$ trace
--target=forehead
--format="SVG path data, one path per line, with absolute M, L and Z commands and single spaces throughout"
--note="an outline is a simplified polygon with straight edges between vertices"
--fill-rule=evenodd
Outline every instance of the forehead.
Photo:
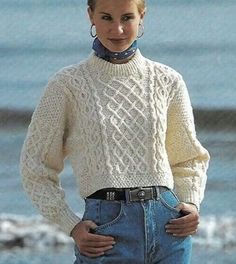
M 137 4 L 135 0 L 96 0 L 95 12 L 105 12 L 109 13 L 111 12 L 128 13 L 133 13 L 138 12 L 138 8 Z

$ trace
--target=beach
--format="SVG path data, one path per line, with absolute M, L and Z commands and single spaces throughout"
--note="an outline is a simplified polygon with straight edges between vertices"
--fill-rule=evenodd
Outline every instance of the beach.
M 0 55 L 1 59 L 0 72 L 0 177 L 0 264 L 34 264 L 45 263 L 70 264 L 74 261 L 73 241 L 59 230 L 40 217 L 23 190 L 19 170 L 20 153 L 32 113 L 37 104 L 50 77 L 61 68 L 81 61 L 91 53 L 91 39 L 88 32 L 90 26 L 87 19 L 85 3 L 70 0 L 44 1 L 29 0 L 9 1 L 2 0 L 0 12 Z M 145 37 L 139 40 L 139 47 L 143 55 L 172 67 L 183 75 L 188 87 L 193 107 L 198 139 L 209 150 L 211 158 L 205 195 L 200 211 L 201 221 L 198 233 L 194 237 L 193 256 L 192 263 L 210 264 L 235 263 L 236 253 L 236 162 L 236 92 L 234 78 L 236 37 L 234 33 L 236 24 L 236 1 L 186 1 L 163 0 L 157 1 L 149 0 L 147 14 L 145 21 Z M 60 176 L 63 188 L 65 189 L 67 202 L 78 215 L 82 216 L 84 209 L 84 201 L 80 198 L 69 161 L 65 161 L 65 168 Z
M 19 174 L 18 163 L 21 147 L 25 136 L 26 130 L 25 126 L 14 128 L 13 126 L 0 130 L 0 141 L 1 157 L 0 161 L 1 175 L 0 199 L 1 203 L 0 224 L 0 263 L 12 263 L 16 264 L 21 263 L 63 263 L 68 264 L 73 262 L 73 243 L 71 239 L 66 236 L 54 226 L 49 225 L 43 218 L 38 215 L 23 191 Z M 236 153 L 236 135 L 233 131 L 227 134 L 208 130 L 199 132 L 199 136 L 204 146 L 206 146 L 212 155 L 211 165 L 209 171 L 209 177 L 204 202 L 201 208 L 201 222 L 198 234 L 194 237 L 193 258 L 193 263 L 198 263 L 199 259 L 202 255 L 206 256 L 204 263 L 234 263 L 236 244 L 236 239 L 234 235 L 236 232 L 236 199 L 235 195 L 236 185 L 234 180 L 236 165 L 233 158 Z M 66 190 L 66 199 L 70 205 L 79 216 L 83 215 L 84 205 L 83 201 L 79 196 L 75 184 L 72 171 L 67 161 L 65 169 L 61 176 L 63 188 Z M 224 174 L 224 178 L 220 177 Z

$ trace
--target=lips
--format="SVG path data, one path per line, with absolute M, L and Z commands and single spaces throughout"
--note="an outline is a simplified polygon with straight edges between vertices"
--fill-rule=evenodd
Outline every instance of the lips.
M 123 42 L 126 40 L 124 39 L 119 39 L 113 38 L 115 39 L 109 39 L 110 42 L 118 44 Z

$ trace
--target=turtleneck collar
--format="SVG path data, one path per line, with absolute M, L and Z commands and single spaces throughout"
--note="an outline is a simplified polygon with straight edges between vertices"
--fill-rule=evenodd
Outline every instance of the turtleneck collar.
M 97 71 L 102 72 L 109 75 L 120 76 L 129 76 L 137 73 L 142 75 L 143 73 L 144 68 L 145 64 L 145 59 L 142 55 L 139 49 L 138 48 L 134 55 L 129 61 L 125 63 L 119 64 L 112 63 L 98 57 L 96 55 L 94 52 L 89 56 L 88 61 L 89 66 L 91 71 L 95 72 Z

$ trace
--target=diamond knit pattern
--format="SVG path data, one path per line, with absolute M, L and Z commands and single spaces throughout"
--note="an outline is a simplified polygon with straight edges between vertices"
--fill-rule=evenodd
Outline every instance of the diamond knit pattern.
M 137 84 L 131 77 L 123 83 L 116 80 L 111 81 L 104 91 L 104 99 L 101 103 L 103 104 L 105 114 L 111 118 L 108 119 L 110 136 L 108 139 L 108 144 L 112 159 L 112 163 L 116 164 L 114 174 L 125 173 L 131 173 L 138 170 L 141 174 L 148 170 L 145 156 L 147 152 L 148 144 L 148 131 L 145 130 L 146 126 L 148 113 L 147 112 L 147 103 L 145 99 L 144 89 Z M 104 86 L 103 81 L 99 84 Z
M 97 57 L 93 54 L 86 60 L 78 64 L 69 66 L 61 70 L 51 78 L 39 103 L 34 113 L 21 154 L 21 171 L 24 188 L 35 205 L 44 216 L 61 227 L 68 234 L 81 219 L 70 209 L 65 199 L 65 193 L 60 185 L 59 176 L 64 166 L 64 160 L 67 156 L 71 163 L 81 196 L 85 198 L 96 191 L 103 188 L 127 188 L 143 186 L 166 186 L 175 190 L 181 200 L 199 205 L 203 197 L 206 180 L 206 171 L 208 166 L 209 154 L 196 138 L 192 110 L 186 86 L 180 74 L 167 66 L 148 60 L 137 50 L 136 55 L 126 64 L 112 64 Z

